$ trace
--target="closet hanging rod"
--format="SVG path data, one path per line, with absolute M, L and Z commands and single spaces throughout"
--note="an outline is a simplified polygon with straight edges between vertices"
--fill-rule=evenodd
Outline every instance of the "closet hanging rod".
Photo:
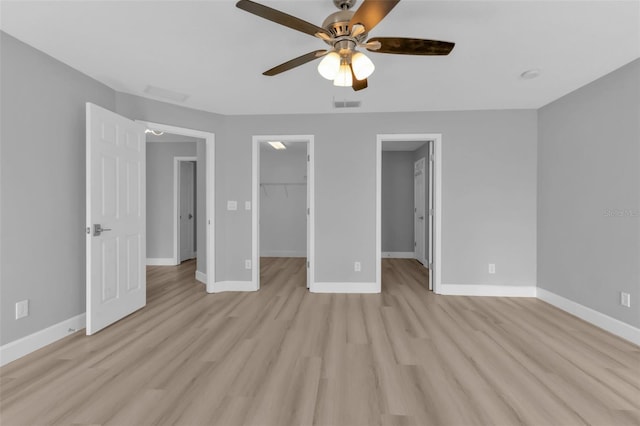
M 304 182 L 262 182 L 260 183 L 261 187 L 263 185 L 305 185 L 308 183 Z

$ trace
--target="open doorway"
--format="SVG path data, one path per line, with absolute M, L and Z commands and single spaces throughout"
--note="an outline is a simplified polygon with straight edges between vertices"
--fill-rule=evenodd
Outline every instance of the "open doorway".
M 413 135 L 379 135 L 377 143 L 377 247 L 378 258 L 377 281 L 381 288 L 381 278 L 382 258 L 410 259 L 414 264 L 426 269 L 424 276 L 424 286 L 436 292 L 440 280 L 439 233 L 440 225 L 439 200 L 440 195 L 439 162 L 441 136 L 425 134 Z
M 291 135 L 287 136 L 254 136 L 253 141 L 253 239 L 252 280 L 256 290 L 260 288 L 261 267 L 278 264 L 287 265 L 298 270 L 302 268 L 306 269 L 306 282 L 299 283 L 309 288 L 313 282 L 314 213 L 313 192 L 313 136 L 303 135 Z
M 212 133 L 162 124 L 139 121 L 147 128 L 147 265 L 176 265 L 189 260 L 196 263 L 195 278 L 206 285 L 207 292 L 215 293 L 214 212 L 214 137 Z

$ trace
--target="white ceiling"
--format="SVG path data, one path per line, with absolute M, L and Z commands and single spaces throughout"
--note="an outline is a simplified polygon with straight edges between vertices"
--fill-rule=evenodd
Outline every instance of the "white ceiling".
M 287 60 L 327 46 L 318 39 L 265 20 L 236 8 L 233 0 L 202 1 L 30 1 L 2 0 L 0 29 L 119 91 L 154 98 L 143 91 L 149 85 L 188 95 L 187 101 L 172 103 L 223 114 L 320 113 L 342 111 L 333 109 L 333 100 L 361 100 L 363 106 L 349 111 L 423 111 L 538 108 L 640 57 L 640 4 L 639 0 L 617 1 L 480 1 L 433 1 L 403 0 L 369 35 L 426 38 L 456 42 L 456 47 L 448 57 L 421 57 L 370 53 L 377 69 L 369 79 L 369 88 L 357 93 L 348 88 L 336 88 L 318 75 L 315 61 L 275 77 L 262 76 L 262 72 Z M 318 25 L 335 9 L 331 0 L 265 1 L 265 4 Z M 543 73 L 536 80 L 519 79 L 521 72 L 538 67 Z

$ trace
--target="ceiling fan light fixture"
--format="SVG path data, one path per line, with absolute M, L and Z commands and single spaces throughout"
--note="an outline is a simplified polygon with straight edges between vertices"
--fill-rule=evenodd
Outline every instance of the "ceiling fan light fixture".
M 334 80 L 339 72 L 340 68 L 341 59 L 339 54 L 335 52 L 330 52 L 324 57 L 318 65 L 318 71 L 321 76 L 326 79 L 330 80 Z
M 358 80 L 362 80 L 368 78 L 372 74 L 375 69 L 375 67 L 373 63 L 367 56 L 360 52 L 355 52 L 352 57 L 352 62 L 353 72 Z
M 347 87 L 351 87 L 353 83 L 352 79 L 352 75 L 350 66 L 344 61 L 340 66 L 338 73 L 334 80 L 334 86 Z

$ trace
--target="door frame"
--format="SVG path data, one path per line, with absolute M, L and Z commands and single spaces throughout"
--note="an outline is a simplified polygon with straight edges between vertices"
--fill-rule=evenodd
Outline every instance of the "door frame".
M 260 205 L 259 201 L 260 187 L 260 142 L 279 141 L 285 143 L 307 143 L 308 162 L 307 191 L 308 206 L 307 229 L 307 288 L 311 289 L 315 280 L 315 196 L 314 173 L 315 175 L 314 135 L 253 135 L 252 140 L 252 262 L 252 285 L 255 290 L 260 289 L 260 225 L 259 221 Z
M 173 231 L 174 247 L 173 254 L 174 252 L 174 261 L 175 265 L 181 264 L 180 248 L 181 244 L 180 223 L 180 167 L 181 163 L 190 161 L 195 162 L 197 167 L 198 162 L 197 157 L 191 156 L 176 156 L 174 159 L 174 189 L 173 193 L 174 209 L 174 227 Z M 196 221 L 198 219 L 196 214 Z
M 378 134 L 376 144 L 376 259 L 376 283 L 379 291 L 381 291 L 381 259 L 382 255 L 381 248 L 381 187 L 382 164 L 382 142 L 420 141 L 433 143 L 434 150 L 433 173 L 434 225 L 433 234 L 429 236 L 433 243 L 433 264 L 429 265 L 430 279 L 434 293 L 440 294 L 441 278 L 442 252 L 441 248 L 442 238 L 441 228 L 442 216 L 442 134 L 436 133 L 426 133 L 422 134 Z
M 210 132 L 141 120 L 135 120 L 150 129 L 183 136 L 193 137 L 205 140 L 205 156 L 206 160 L 205 169 L 205 179 L 206 183 L 205 200 L 205 210 L 206 240 L 205 244 L 207 253 L 205 262 L 207 271 L 206 274 L 196 271 L 196 279 L 206 284 L 206 291 L 209 293 L 214 293 L 215 287 L 215 134 Z M 174 260 L 177 254 L 174 251 Z

